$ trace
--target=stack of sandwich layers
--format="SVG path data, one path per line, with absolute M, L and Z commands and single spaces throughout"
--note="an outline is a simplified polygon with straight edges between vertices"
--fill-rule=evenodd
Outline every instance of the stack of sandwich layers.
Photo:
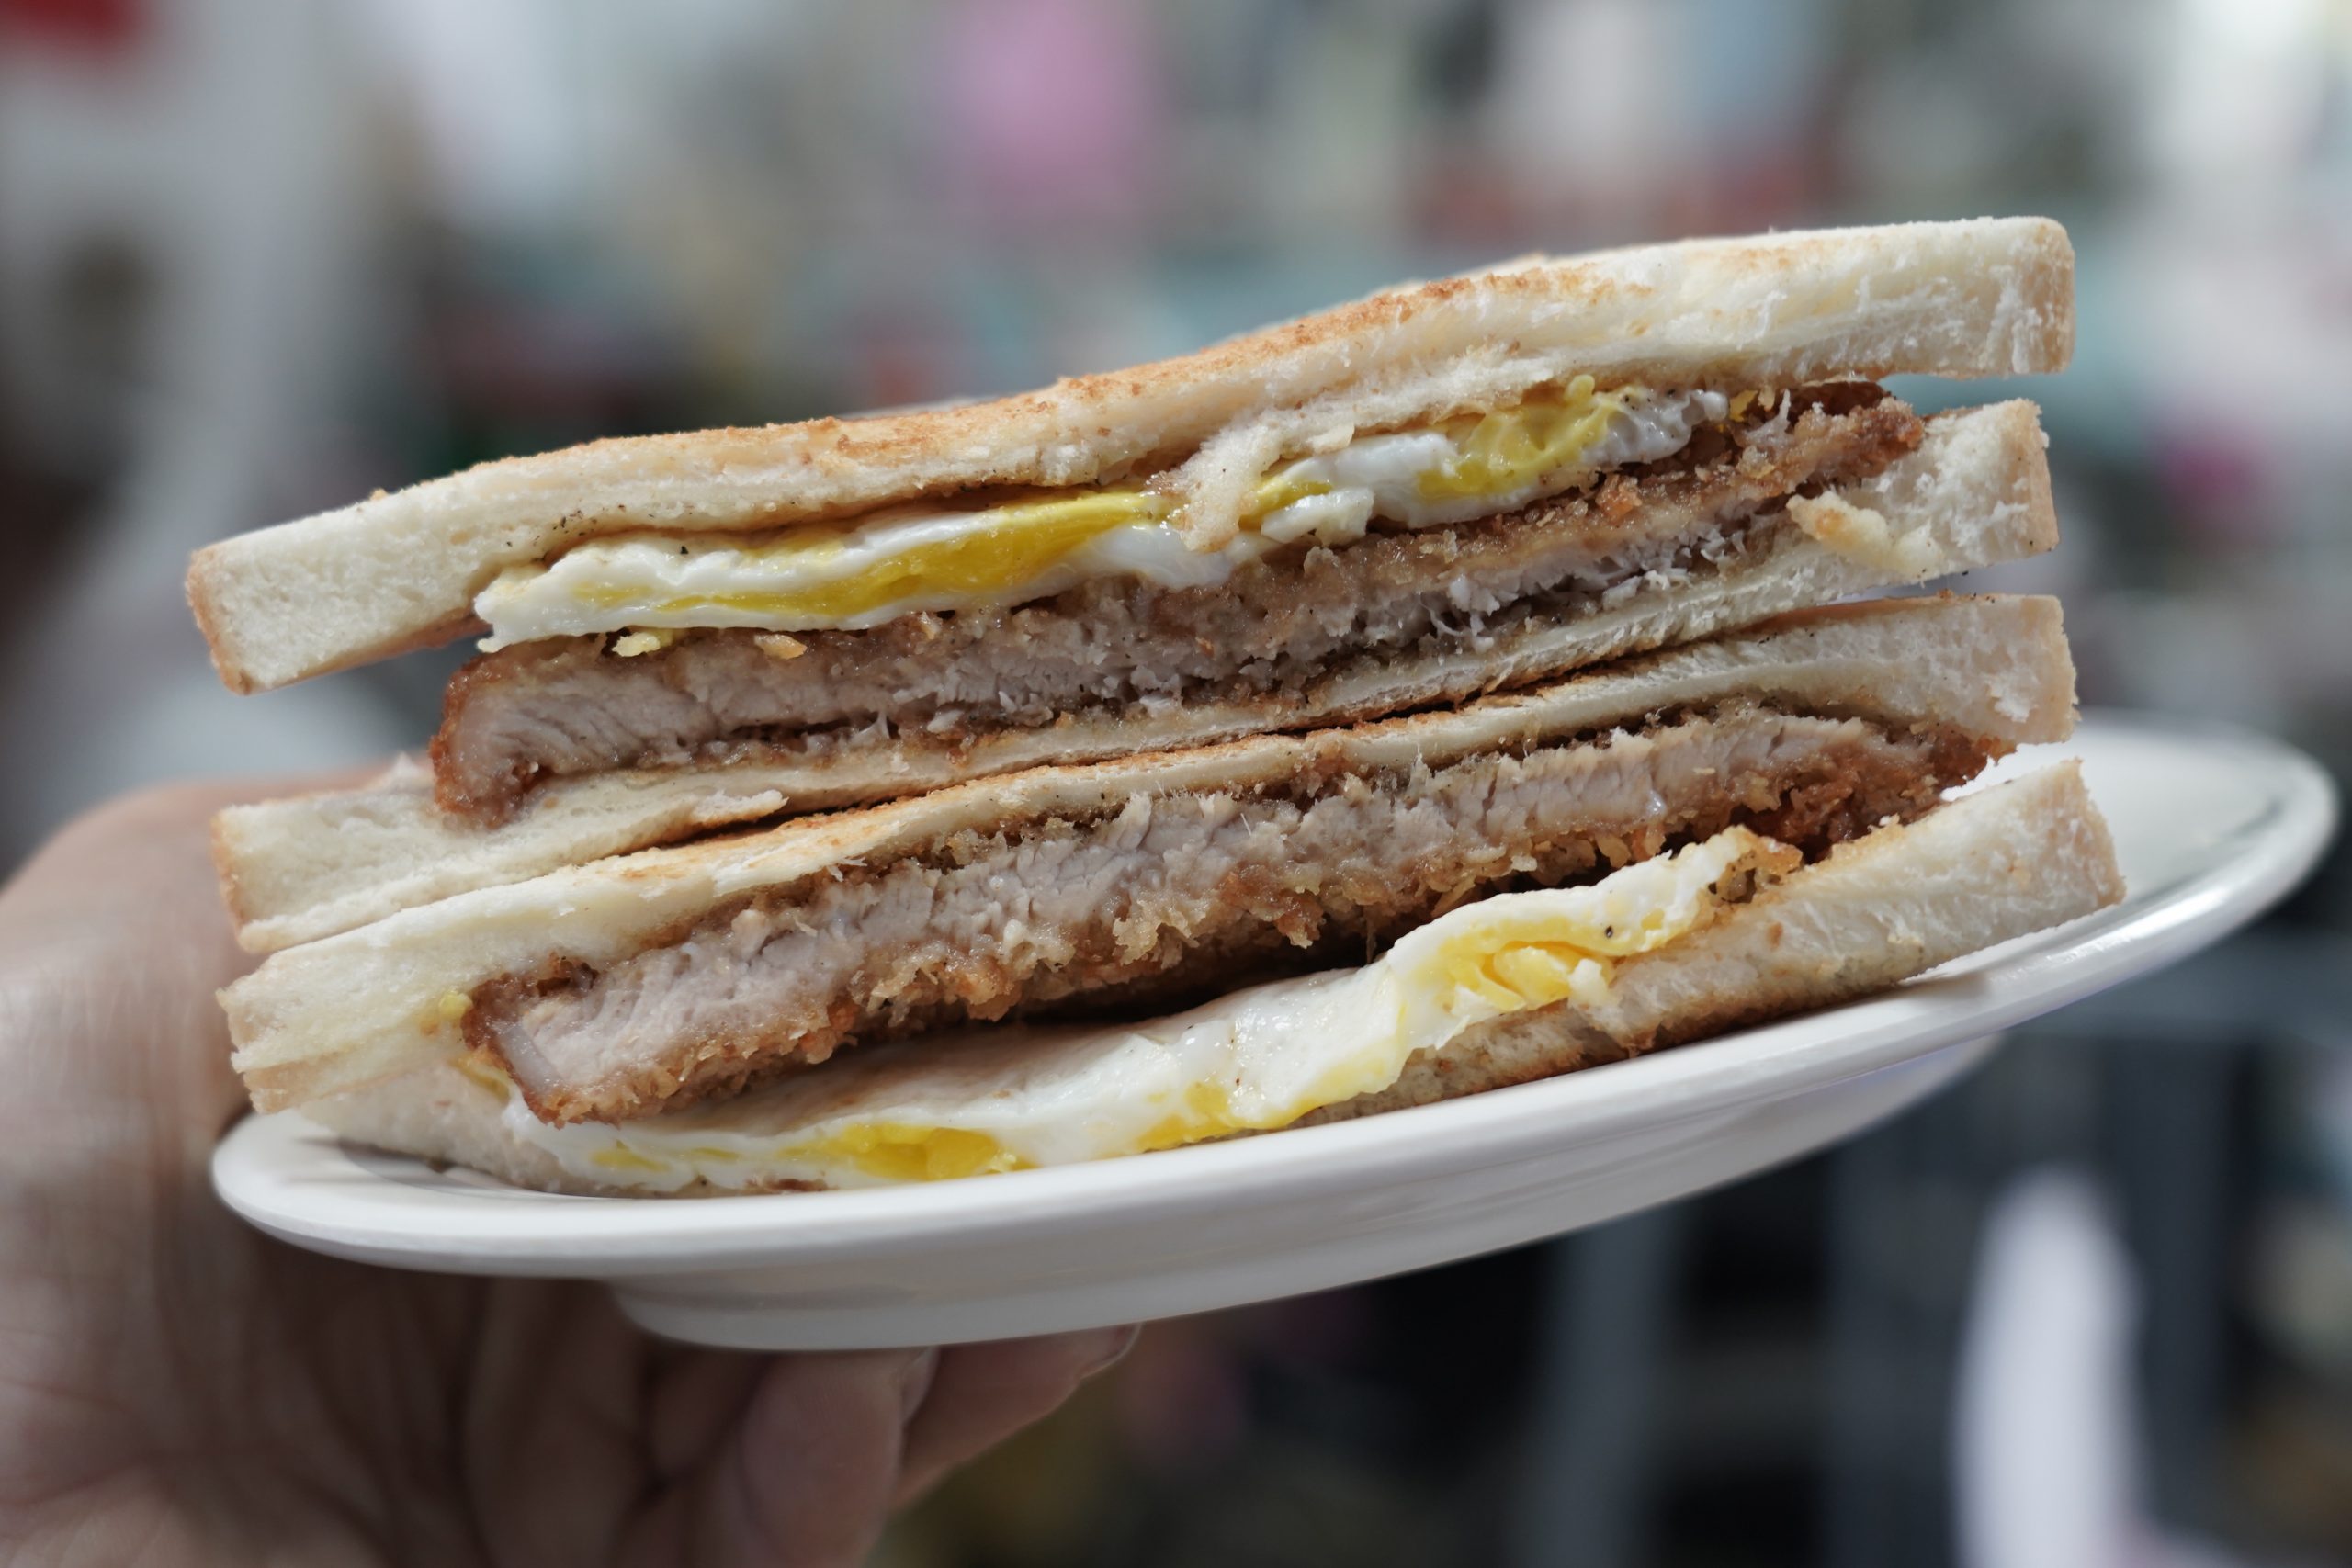
M 215 832 L 231 910 L 261 966 L 224 993 L 239 1068 L 260 1108 L 300 1107 L 356 1139 L 556 1189 L 645 1192 L 761 1191 L 964 1176 L 1141 1152 L 1411 1104 L 1555 1074 L 1884 987 L 1964 953 L 2089 912 L 2121 895 L 2106 830 L 2067 767 L 1947 801 L 1995 757 L 2069 733 L 2075 683 L 2055 604 L 2032 597 L 1848 600 L 2048 550 L 2057 538 L 2035 411 L 2016 401 L 1920 419 L 1880 378 L 2053 372 L 2072 347 L 2071 254 L 2054 224 L 1986 220 L 1617 251 L 1408 288 L 1164 363 L 948 411 L 596 445 L 488 467 L 210 547 L 192 566 L 190 596 L 229 683 L 255 690 L 469 631 L 482 650 L 453 681 L 430 758 L 365 788 L 231 810 Z

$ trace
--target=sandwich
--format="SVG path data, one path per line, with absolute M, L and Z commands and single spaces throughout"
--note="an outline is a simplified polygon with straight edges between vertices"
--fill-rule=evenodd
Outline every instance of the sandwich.
M 263 1110 L 309 1105 L 443 1066 L 486 1079 L 538 1125 L 631 1125 L 689 1108 L 723 1107 L 764 1083 L 844 1081 L 835 1069 L 893 1040 L 943 1060 L 974 1028 L 1004 1021 L 1162 1013 L 1246 982 L 1352 964 L 1523 895 L 1538 931 L 1556 909 L 1557 941 L 1600 962 L 1666 950 L 1727 902 L 1852 840 L 1877 843 L 2018 745 L 2063 739 L 2073 722 L 2073 671 L 2052 600 L 1938 597 L 1830 607 L 1464 705 L 1353 726 L 983 778 L 913 798 L 624 855 L 449 897 L 275 953 L 223 993 L 240 1073 Z M 2064 795 L 2016 832 L 2104 842 L 2086 810 Z M 2084 913 L 2110 884 L 2055 874 L 2036 897 Z M 2016 934 L 1989 913 L 1947 897 L 1951 929 Z M 1815 957 L 1794 949 L 1792 998 L 1838 994 L 1807 985 Z M 1758 975 L 1746 1012 L 1771 1011 L 1775 981 Z
M 332 1095 L 306 1110 L 353 1141 L 474 1168 L 522 1186 L 594 1195 L 680 1196 L 869 1187 L 978 1176 L 1144 1153 L 1406 1108 L 1589 1068 L 1729 1028 L 1868 994 L 1991 944 L 2090 913 L 2122 895 L 2110 841 L 2073 764 L 2061 763 L 1843 843 L 1817 863 L 1740 826 L 1582 886 L 1498 894 L 1450 910 L 1363 964 L 1267 982 L 1155 1021 L 967 1029 L 865 1049 L 740 1094 L 622 1122 L 544 1122 L 494 1067 L 453 1053 L 374 1088 Z
M 2057 537 L 2035 411 L 2016 401 L 1922 418 L 1880 383 L 1893 374 L 1973 377 L 2055 371 L 2072 351 L 2072 259 L 2063 230 L 2043 220 L 1982 220 L 1691 243 L 1545 260 L 1394 290 L 1179 358 L 986 403 L 843 421 L 607 442 L 489 466 L 209 547 L 191 563 L 188 595 L 223 680 L 250 693 L 456 637 L 479 637 L 478 656 L 452 680 L 428 757 L 366 787 L 228 813 L 217 839 L 240 938 L 257 952 L 294 947 L 461 896 L 750 824 L 956 789 L 976 780 L 1327 729 L 1452 705 L 1823 604 L 2038 553 Z
M 978 1176 L 1254 1135 L 1552 1077 L 1864 993 L 2120 897 L 2109 834 L 2070 765 L 1972 788 L 1992 761 L 2071 732 L 2075 675 L 2054 601 L 1951 594 L 1857 599 L 2051 548 L 2057 535 L 2036 411 L 2015 401 L 1919 418 L 1881 379 L 2052 371 L 2072 345 L 2071 254 L 2047 221 L 1988 220 L 1698 243 L 1538 261 L 1394 291 L 1171 361 L 950 410 L 597 445 L 488 467 L 210 547 L 191 564 L 189 595 L 224 680 L 254 692 L 444 638 L 479 637 L 426 756 L 362 787 L 232 809 L 214 827 L 227 903 L 257 967 L 222 992 L 238 1070 L 259 1110 L 300 1110 L 356 1140 L 560 1191 L 700 1196 Z

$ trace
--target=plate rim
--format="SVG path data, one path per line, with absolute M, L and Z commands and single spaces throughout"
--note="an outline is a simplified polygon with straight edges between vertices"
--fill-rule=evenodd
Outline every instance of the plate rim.
M 1720 1114 L 1755 1098 L 1760 1086 L 1789 1094 L 1868 1074 L 2003 1030 L 2174 962 L 2251 920 L 2298 886 L 2331 841 L 2338 810 L 2334 782 L 2314 760 L 2285 742 L 2228 724 L 2113 711 L 2086 715 L 2069 742 L 2037 751 L 2052 763 L 2104 739 L 2228 748 L 2241 764 L 2276 781 L 2267 807 L 2233 830 L 2230 852 L 2146 900 L 2094 915 L 2075 940 L 2005 953 L 1998 947 L 1884 993 L 1602 1067 L 1363 1119 L 1120 1159 L 910 1187 L 669 1201 L 549 1194 L 493 1185 L 435 1191 L 384 1174 L 368 1200 L 332 1205 L 295 1190 L 315 1153 L 296 1146 L 335 1138 L 297 1111 L 243 1118 L 227 1131 L 211 1156 L 212 1185 L 231 1209 L 269 1234 L 316 1250 L 396 1267 L 497 1275 L 582 1274 L 615 1278 L 850 1260 L 986 1230 L 1001 1246 L 1107 1223 L 1162 1223 L 1231 1203 L 1238 1189 L 1277 1186 L 1286 1201 L 1314 1199 L 1374 1182 L 1430 1179 L 1523 1156 L 1544 1144 Z M 357 1151 L 339 1154 L 357 1172 L 369 1162 L 418 1164 L 401 1156 Z

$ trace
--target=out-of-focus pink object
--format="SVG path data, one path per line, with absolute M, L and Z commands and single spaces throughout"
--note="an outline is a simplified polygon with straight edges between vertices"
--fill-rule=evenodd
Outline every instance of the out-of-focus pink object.
M 1126 0 L 963 0 L 944 19 L 938 60 L 938 165 L 946 197 L 980 226 L 1008 229 L 1075 220 L 1091 226 L 1131 220 L 1147 209 L 1162 137 L 1164 105 L 1154 36 Z
M 121 53 L 136 44 L 148 29 L 148 7 L 140 0 L 0 0 L 0 39 L 38 41 L 96 54 Z

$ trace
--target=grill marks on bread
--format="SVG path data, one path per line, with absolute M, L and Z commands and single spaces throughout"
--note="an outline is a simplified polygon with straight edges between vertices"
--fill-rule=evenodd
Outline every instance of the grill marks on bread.
M 744 899 L 600 972 L 568 961 L 479 987 L 464 1025 L 469 1043 L 501 1060 L 535 1111 L 548 1121 L 625 1120 L 826 1058 L 842 1045 L 958 1022 L 1113 1005 L 1156 1006 L 1262 976 L 1354 961 L 1453 905 L 1512 887 L 1577 881 L 1741 822 L 1817 852 L 1891 818 L 1912 818 L 1984 764 L 1992 745 L 1949 730 L 1894 735 L 1867 722 L 1728 707 L 1582 744 L 1554 744 L 1385 777 L 1310 769 L 1278 792 L 1136 795 L 1120 812 L 1085 822 L 1052 818 L 951 835 L 916 855 Z
M 1789 496 L 1868 477 L 1918 445 L 1923 427 L 1909 409 L 1871 383 L 1834 383 L 1790 394 L 1794 414 L 1701 432 L 1684 452 L 1499 517 L 1444 529 L 1374 534 L 1347 547 L 1293 549 L 1245 565 L 1216 588 L 1168 590 L 1133 580 L 1102 579 L 1033 604 L 985 615 L 911 615 L 868 630 L 795 633 L 789 652 L 773 634 L 732 630 L 688 634 L 663 650 L 621 659 L 601 637 L 524 643 L 472 660 L 451 683 L 433 750 L 436 796 L 445 808 L 487 824 L 505 820 L 537 782 L 616 769 L 729 762 L 828 744 L 886 722 L 951 746 L 976 732 L 1046 725 L 1074 710 L 1122 712 L 1169 702 L 1299 695 L 1363 662 L 1483 644 L 1535 617 L 1566 618 L 1591 609 L 1610 589 L 1659 570 L 1701 571 L 1784 522 L 1778 506 Z

